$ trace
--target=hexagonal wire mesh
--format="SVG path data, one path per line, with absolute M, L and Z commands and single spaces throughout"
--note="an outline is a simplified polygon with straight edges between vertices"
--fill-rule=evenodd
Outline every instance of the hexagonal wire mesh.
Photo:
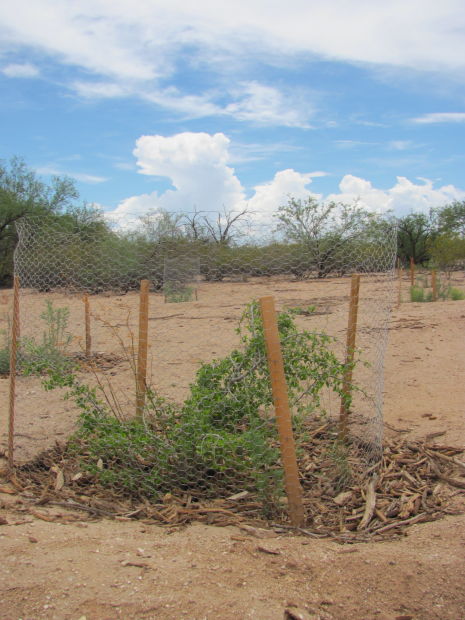
M 197 300 L 197 287 L 200 280 L 200 260 L 198 256 L 180 256 L 176 257 L 165 257 L 164 261 L 163 282 L 163 289 L 165 302 L 176 303 Z
M 20 337 L 17 385 L 16 461 L 23 464 L 59 439 L 68 441 L 66 450 L 76 469 L 123 494 L 155 499 L 167 493 L 188 492 L 195 497 L 222 497 L 246 490 L 256 495 L 268 512 L 279 511 L 282 504 L 282 473 L 262 327 L 257 298 L 273 294 L 280 310 L 278 320 L 296 440 L 299 450 L 319 428 L 329 429 L 329 440 L 322 455 L 334 465 L 333 490 L 341 487 L 352 465 L 341 447 L 334 424 L 339 415 L 342 401 L 349 412 L 349 438 L 357 447 L 367 470 L 379 456 L 383 430 L 382 415 L 383 370 L 389 312 L 392 304 L 396 230 L 385 225 L 381 236 L 332 239 L 330 247 L 270 240 L 253 232 L 238 244 L 207 243 L 185 238 L 148 240 L 123 232 L 65 226 L 60 219 L 30 219 L 18 223 L 19 242 L 15 254 L 15 272 L 20 281 Z M 361 274 L 355 351 L 347 393 L 346 335 L 351 272 Z M 148 338 L 149 361 L 142 408 L 136 409 L 138 357 L 140 335 Z M 149 280 L 147 337 L 139 329 L 139 281 Z

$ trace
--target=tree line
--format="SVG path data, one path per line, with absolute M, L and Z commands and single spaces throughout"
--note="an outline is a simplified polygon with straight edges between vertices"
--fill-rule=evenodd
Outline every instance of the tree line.
M 156 210 L 140 218 L 136 227 L 125 231 L 115 231 L 102 213 L 90 205 L 80 202 L 74 182 L 66 177 L 54 177 L 47 185 L 19 158 L 13 158 L 8 162 L 0 162 L 0 286 L 11 286 L 13 271 L 13 253 L 18 241 L 17 228 L 23 229 L 25 247 L 35 248 L 29 255 L 30 264 L 22 264 L 23 272 L 31 274 L 31 284 L 48 273 L 46 285 L 52 287 L 69 280 L 80 281 L 83 288 L 97 291 L 108 286 L 134 288 L 142 277 L 147 277 L 157 286 L 163 286 L 163 265 L 166 257 L 197 255 L 201 275 L 208 280 L 221 280 L 230 276 L 243 276 L 286 274 L 300 279 L 309 277 L 324 278 L 331 274 L 341 275 L 353 271 L 386 271 L 392 266 L 392 251 L 405 265 L 413 258 L 416 264 L 431 265 L 444 269 L 463 268 L 465 261 L 465 202 L 456 202 L 422 213 L 413 213 L 401 218 L 376 216 L 357 204 L 321 203 L 311 196 L 303 200 L 290 197 L 272 216 L 268 229 L 274 232 L 266 240 L 257 236 L 253 228 L 254 216 L 248 210 L 219 212 L 213 215 L 197 211 L 183 214 Z M 50 235 L 59 231 L 60 235 L 53 237 L 64 241 L 50 244 Z M 28 227 L 32 217 L 35 224 Z

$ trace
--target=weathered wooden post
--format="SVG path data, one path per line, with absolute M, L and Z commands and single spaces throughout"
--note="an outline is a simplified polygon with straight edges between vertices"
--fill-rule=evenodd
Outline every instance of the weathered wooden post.
M 150 280 L 142 280 L 140 284 L 139 328 L 138 341 L 138 350 L 136 376 L 136 416 L 142 416 L 145 403 L 147 364 L 148 340 L 148 318 L 149 294 Z
M 431 276 L 432 292 L 432 301 L 437 301 L 438 297 L 437 284 L 437 274 L 436 270 L 432 270 Z
M 285 487 L 288 503 L 290 521 L 293 526 L 302 527 L 305 522 L 305 517 L 296 455 L 287 388 L 275 309 L 274 300 L 272 296 L 260 298 L 260 303 L 271 383 L 280 443 L 280 449 L 284 471 Z
M 351 397 L 352 385 L 353 364 L 355 348 L 357 324 L 359 295 L 360 281 L 360 275 L 354 274 L 351 278 L 351 284 L 347 336 L 346 353 L 345 362 L 346 368 L 344 373 L 342 391 L 339 427 L 339 438 L 344 441 L 347 439 L 348 427 L 349 403 Z

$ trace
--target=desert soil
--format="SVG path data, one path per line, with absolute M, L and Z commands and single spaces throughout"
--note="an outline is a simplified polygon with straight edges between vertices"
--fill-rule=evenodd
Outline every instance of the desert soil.
M 443 619 L 458 620 L 465 617 L 465 591 L 462 584 L 465 566 L 465 516 L 455 514 L 434 522 L 413 525 L 400 536 L 388 542 L 344 544 L 329 540 L 315 540 L 304 536 L 245 531 L 235 526 L 220 527 L 195 523 L 185 527 L 171 528 L 139 522 L 87 518 L 67 522 L 66 509 L 50 508 L 41 511 L 55 520 L 48 522 L 22 510 L 19 495 L 0 491 L 0 533 L 2 560 L 0 567 L 0 619 L 39 619 L 94 620 L 120 618 L 282 620 L 286 609 L 297 618 L 399 620 Z M 439 432 L 437 442 L 462 448 L 465 444 L 465 346 L 465 301 L 440 301 L 436 303 L 411 303 L 407 300 L 408 280 L 403 281 L 403 304 L 394 308 L 389 319 L 389 342 L 385 359 L 384 414 L 386 433 L 417 439 Z M 278 307 L 317 306 L 317 316 L 298 318 L 303 327 L 324 329 L 343 340 L 347 314 L 348 278 L 316 282 L 262 281 L 200 284 L 197 301 L 166 305 L 161 295 L 151 295 L 149 337 L 152 381 L 163 395 L 181 401 L 200 362 L 226 353 L 238 342 L 234 329 L 246 303 L 263 295 L 275 295 Z M 58 440 L 62 441 L 73 431 L 77 411 L 56 392 L 44 393 L 37 378 L 17 377 L 15 457 L 22 464 Z M 129 365 L 120 355 L 117 335 L 128 344 L 128 329 L 137 332 L 137 294 L 91 297 L 93 350 L 106 355 L 100 377 L 111 382 L 122 397 L 128 394 L 132 379 Z M 84 324 L 81 299 L 60 293 L 38 294 L 26 292 L 22 295 L 22 335 L 41 334 L 40 316 L 46 298 L 70 309 L 69 326 L 73 333 L 72 350 L 82 348 Z M 0 379 L 2 448 L 6 446 L 8 378 Z M 6 313 L 11 303 L 11 290 L 0 294 L 0 314 L 6 327 Z M 465 277 L 456 274 L 454 284 L 465 290 Z M 370 295 L 375 299 L 377 282 L 370 283 Z M 2 491 L 12 488 L 0 480 Z

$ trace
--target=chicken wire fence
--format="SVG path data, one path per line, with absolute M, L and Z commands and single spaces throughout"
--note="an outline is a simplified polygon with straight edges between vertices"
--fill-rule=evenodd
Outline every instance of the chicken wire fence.
M 325 261 L 320 247 L 251 240 L 233 246 L 182 239 L 162 239 L 155 243 L 131 239 L 117 232 L 101 236 L 55 221 L 30 218 L 17 223 L 19 240 L 15 254 L 15 274 L 20 284 L 14 442 L 16 463 L 26 468 L 38 454 L 58 441 L 66 443 L 66 454 L 72 464 L 66 483 L 78 485 L 94 479 L 122 494 L 156 499 L 168 494 L 189 493 L 194 497 L 223 497 L 244 491 L 255 494 L 269 511 L 279 511 L 283 505 L 283 472 L 258 298 L 271 294 L 277 301 L 279 330 L 302 485 L 314 484 L 319 478 L 321 465 L 306 452 L 309 439 L 325 429 L 326 443 L 318 458 L 331 465 L 327 488 L 336 494 L 350 478 L 353 470 L 368 471 L 380 456 L 383 432 L 382 407 L 383 371 L 388 319 L 394 295 L 395 230 L 387 229 L 375 239 L 332 239 Z M 347 348 L 350 277 L 353 272 L 361 275 L 355 345 Z M 342 411 L 348 412 L 348 441 L 342 441 L 337 421 Z M 11 313 L 3 312 L 4 331 L 11 329 Z M 148 292 L 144 302 L 140 292 L 140 283 L 145 280 Z M 356 448 L 356 460 L 343 447 L 348 443 Z M 140 358 L 143 350 L 148 350 L 147 363 Z

